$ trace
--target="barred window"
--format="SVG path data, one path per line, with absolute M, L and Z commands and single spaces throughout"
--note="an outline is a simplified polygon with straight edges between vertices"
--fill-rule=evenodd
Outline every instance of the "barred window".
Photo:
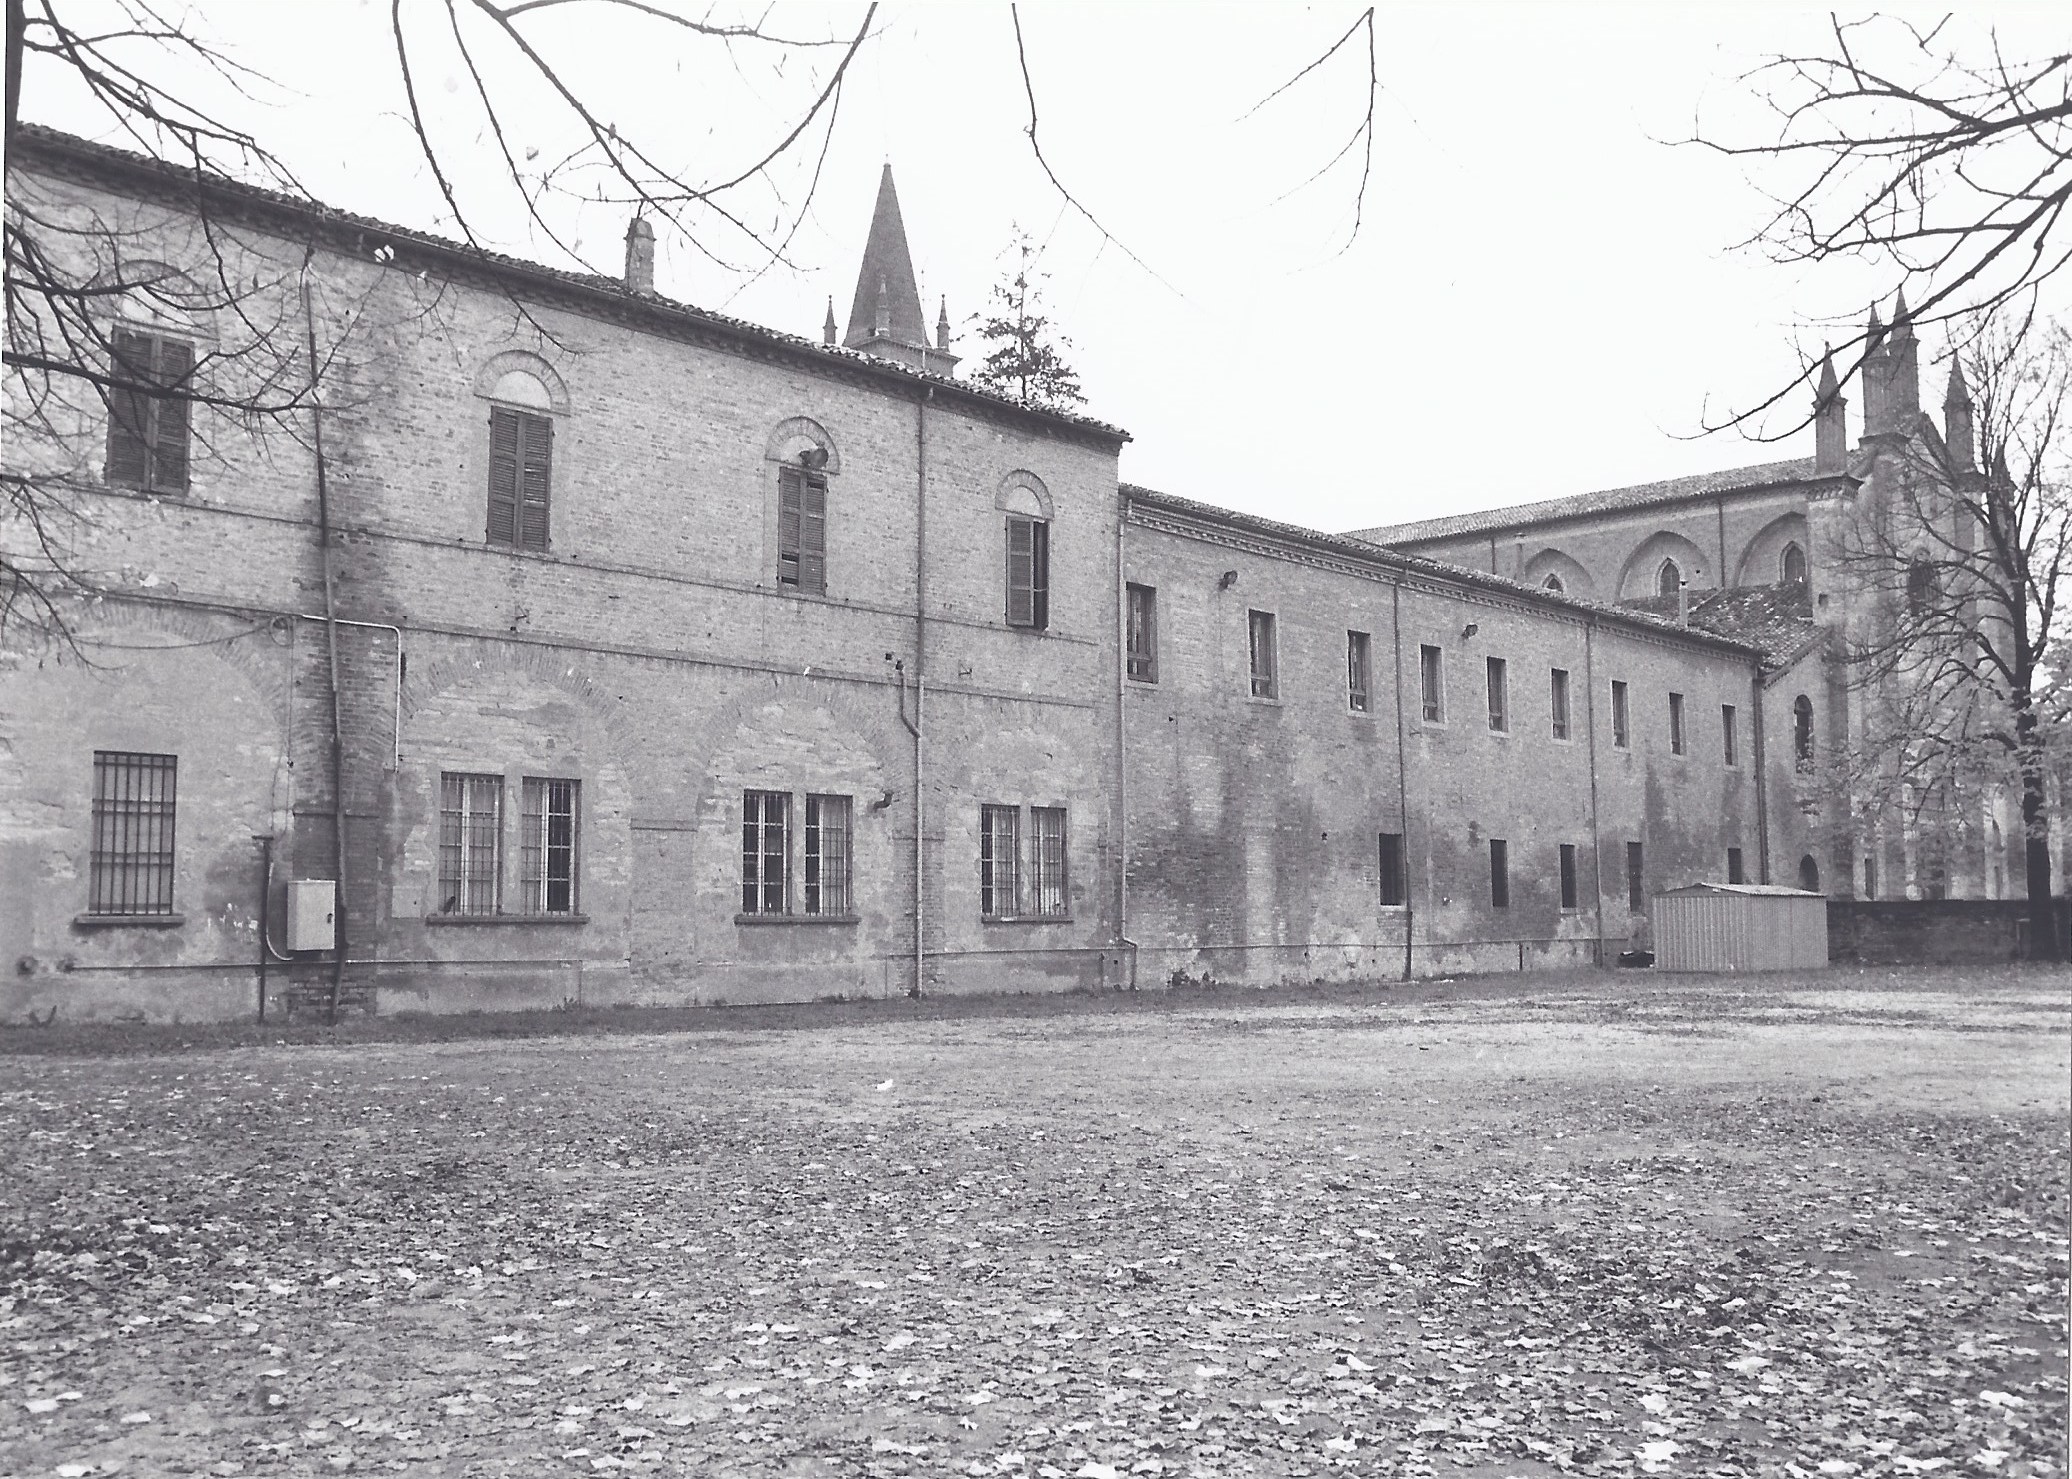
M 442 807 L 439 880 L 440 914 L 493 915 L 499 911 L 500 846 L 503 785 L 500 775 L 446 773 L 442 775 Z
M 526 777 L 522 784 L 522 909 L 527 913 L 568 914 L 578 910 L 577 848 L 580 783 L 573 780 Z
M 174 853 L 177 756 L 97 750 L 94 754 L 93 832 L 90 865 L 89 912 L 98 915 L 167 915 L 173 913 Z
M 1017 912 L 1019 893 L 1019 809 L 1013 806 L 983 805 L 981 814 L 980 871 L 981 913 L 988 917 L 1011 917 Z
M 109 387 L 107 398 L 110 413 L 106 479 L 111 484 L 159 492 L 184 493 L 189 489 L 190 402 L 184 394 L 160 395 L 145 387 L 186 390 L 194 372 L 193 346 L 177 339 L 119 329 L 111 334 L 114 379 L 122 383 Z
M 851 889 L 851 847 L 853 802 L 850 796 L 808 794 L 805 799 L 804 822 L 804 912 L 809 915 L 845 915 L 853 912 Z
M 1428 723 L 1440 723 L 1444 721 L 1443 655 L 1439 646 L 1420 645 L 1420 657 L 1421 711 L 1423 720 Z
M 1126 672 L 1129 679 L 1149 683 L 1158 682 L 1157 654 L 1156 590 L 1152 587 L 1131 583 L 1126 586 Z
M 1252 697 L 1274 699 L 1279 698 L 1275 614 L 1252 609 L 1248 615 L 1250 690 Z
M 746 914 L 781 914 L 787 912 L 790 793 L 776 791 L 745 791 L 742 858 L 742 912 Z
M 1032 912 L 1039 916 L 1061 916 L 1067 914 L 1066 867 L 1066 810 L 1061 807 L 1031 807 L 1030 889 Z
M 1349 630 L 1347 634 L 1347 690 L 1349 710 L 1355 712 L 1369 712 L 1371 707 L 1370 669 L 1371 638 L 1369 633 Z

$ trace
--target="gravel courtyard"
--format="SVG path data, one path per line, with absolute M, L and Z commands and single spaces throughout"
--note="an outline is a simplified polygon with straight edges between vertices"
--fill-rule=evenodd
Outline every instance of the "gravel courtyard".
M 1350 991 L 1145 995 L 945 1011 L 899 1003 L 766 1020 L 714 1010 L 677 1032 L 174 1048 L 164 1036 L 53 1043 L 30 1027 L 0 1032 L 0 1474 L 83 1474 L 1248 1475 L 2062 1475 L 2066 1448 L 2068 1096 L 2072 1073 L 2072 973 L 1832 972 L 1788 982 L 1597 975 Z

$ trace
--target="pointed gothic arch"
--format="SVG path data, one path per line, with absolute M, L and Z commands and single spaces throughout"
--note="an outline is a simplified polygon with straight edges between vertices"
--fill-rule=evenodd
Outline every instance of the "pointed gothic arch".
M 1713 575 L 1703 552 L 1698 545 L 1683 535 L 1662 529 L 1639 544 L 1623 566 L 1616 587 L 1615 599 L 1622 601 L 1656 598 L 1664 593 L 1661 584 L 1665 562 L 1674 562 L 1678 577 L 1687 582 L 1692 592 L 1712 588 Z M 1677 587 L 1673 582 L 1666 593 L 1674 597 Z

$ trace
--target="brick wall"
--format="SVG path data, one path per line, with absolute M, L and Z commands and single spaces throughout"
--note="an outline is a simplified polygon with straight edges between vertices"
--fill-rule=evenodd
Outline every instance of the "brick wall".
M 2021 958 L 2020 945 L 2029 926 L 2029 908 L 2026 900 L 1875 901 L 1830 899 L 1828 905 L 1830 960 L 1862 964 L 1979 963 L 2007 962 Z M 2062 956 L 2072 941 L 2072 910 L 2060 899 L 2055 924 Z

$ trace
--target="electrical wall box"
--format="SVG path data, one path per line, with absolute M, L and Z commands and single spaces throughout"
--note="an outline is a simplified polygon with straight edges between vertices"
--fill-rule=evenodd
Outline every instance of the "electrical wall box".
M 333 950 L 336 943 L 335 911 L 336 885 L 334 880 L 292 880 L 287 885 L 286 904 L 287 949 L 291 952 Z

